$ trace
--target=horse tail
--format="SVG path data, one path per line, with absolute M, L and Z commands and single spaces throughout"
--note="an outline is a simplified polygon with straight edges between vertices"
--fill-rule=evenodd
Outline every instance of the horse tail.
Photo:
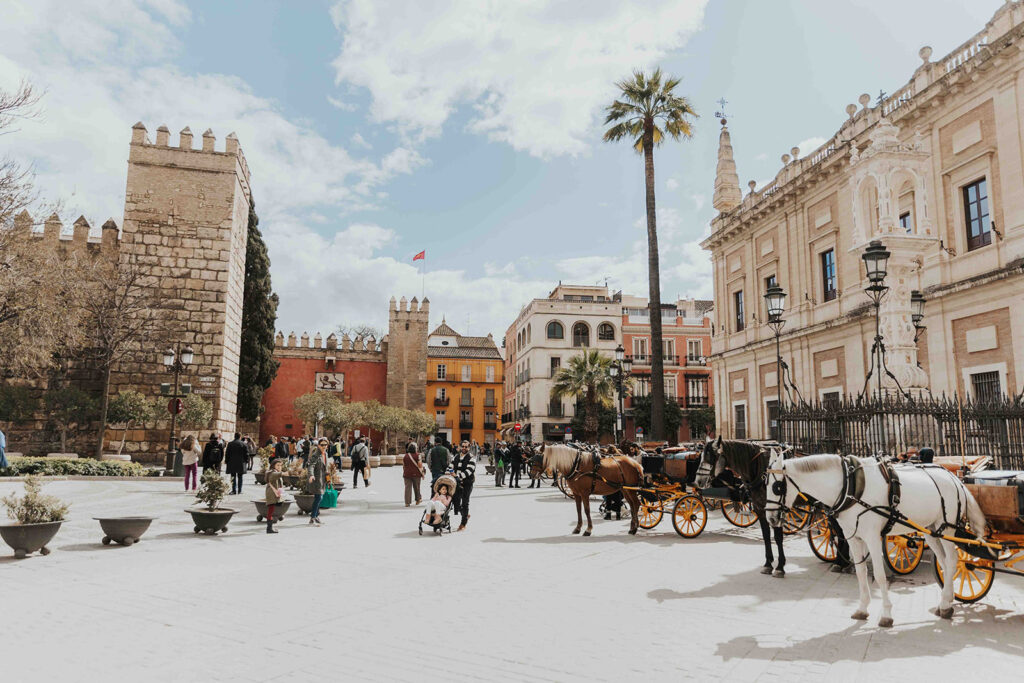
M 967 505 L 967 518 L 970 525 L 971 531 L 979 540 L 984 540 L 987 530 L 987 521 L 982 510 L 974 497 L 966 487 L 963 488 L 966 497 Z

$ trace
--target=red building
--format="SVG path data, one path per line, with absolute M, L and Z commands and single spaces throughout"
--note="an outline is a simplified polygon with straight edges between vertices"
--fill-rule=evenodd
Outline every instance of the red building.
M 347 403 L 374 399 L 385 404 L 387 376 L 386 342 L 369 341 L 358 338 L 353 341 L 345 337 L 339 342 L 333 333 L 324 341 L 318 333 L 312 340 L 305 333 L 298 341 L 292 333 L 285 342 L 284 335 L 278 332 L 274 357 L 280 364 L 275 380 L 263 395 L 264 410 L 260 423 L 260 444 L 265 443 L 270 435 L 296 437 L 313 432 L 313 425 L 305 425 L 294 411 L 293 402 L 298 397 L 316 390 L 336 392 Z M 382 435 L 375 432 L 370 435 L 374 442 L 374 451 L 378 452 Z M 368 432 L 365 426 L 359 429 L 363 435 Z
M 688 411 L 714 405 L 710 366 L 712 323 L 712 301 L 692 299 L 681 299 L 676 302 L 662 305 L 662 321 L 665 391 L 666 399 L 678 401 L 684 417 L 677 434 L 668 436 L 670 442 L 686 442 L 702 436 L 690 428 Z M 651 371 L 651 340 L 650 317 L 647 299 L 622 295 L 622 334 L 625 353 L 631 356 L 634 394 L 638 396 L 649 396 Z M 625 405 L 624 432 L 627 439 L 634 439 L 637 427 L 632 417 L 632 401 L 627 397 Z

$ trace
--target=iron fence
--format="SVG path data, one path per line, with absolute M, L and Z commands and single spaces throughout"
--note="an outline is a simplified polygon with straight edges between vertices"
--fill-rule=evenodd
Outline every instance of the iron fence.
M 1005 395 L 980 399 L 943 396 L 912 399 L 893 397 L 858 399 L 851 397 L 785 404 L 778 409 L 777 426 L 781 440 L 806 453 L 839 453 L 863 456 L 885 454 L 895 457 L 912 449 L 931 447 L 938 456 L 990 456 L 999 469 L 1024 469 L 1024 399 Z

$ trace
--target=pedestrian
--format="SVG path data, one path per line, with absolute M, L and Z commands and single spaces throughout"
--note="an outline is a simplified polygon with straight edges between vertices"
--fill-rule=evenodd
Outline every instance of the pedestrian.
M 358 488 L 358 482 L 361 475 L 365 486 L 369 486 L 369 481 L 366 475 L 365 468 L 368 467 L 369 455 L 369 450 L 364 441 L 364 437 L 357 437 L 350 451 L 351 467 L 353 474 L 353 489 Z
M 248 450 L 245 443 L 242 439 L 240 434 L 236 432 L 232 441 L 227 445 L 225 458 L 227 474 L 231 477 L 231 494 L 233 495 L 242 493 L 243 476 L 246 469 L 246 465 L 248 461 Z
M 523 460 L 523 446 L 517 441 L 509 448 L 509 463 L 510 465 L 509 488 L 520 488 L 519 483 Z
M 494 468 L 495 466 L 495 486 L 499 488 L 504 487 L 505 473 L 505 468 L 506 464 L 504 459 L 507 455 L 504 450 L 499 448 L 496 451 Z
M 8 468 L 8 462 L 6 456 L 6 437 L 3 431 L 0 429 L 0 468 Z
M 929 447 L 924 447 L 920 449 L 918 456 L 920 463 L 925 464 L 932 464 L 934 459 L 934 450 Z
M 247 449 L 248 461 L 247 471 L 251 471 L 253 468 L 254 460 L 257 454 L 257 446 L 255 440 L 249 437 L 244 437 L 244 441 Z
M 422 499 L 420 487 L 424 472 L 424 467 L 415 442 L 409 442 L 403 460 L 403 477 L 405 485 L 404 495 L 405 507 L 410 507 L 414 494 L 416 506 L 420 504 Z
M 371 483 L 372 467 L 371 463 L 372 451 L 372 439 L 368 436 L 363 438 L 363 444 L 365 448 L 365 455 L 363 465 L 363 469 L 364 485 L 368 487 Z
M 307 460 L 307 467 L 309 475 L 306 491 L 314 496 L 312 508 L 310 515 L 309 524 L 317 526 L 321 525 L 320 514 L 320 507 L 326 487 L 326 476 L 328 465 L 327 449 L 330 441 L 325 437 L 321 437 L 317 443 L 316 447 Z
M 431 483 L 431 488 L 439 476 L 445 473 L 449 463 L 450 453 L 444 444 L 442 440 L 437 440 L 429 452 L 427 458 L 432 478 Z
M 283 460 L 279 459 L 274 459 L 270 465 L 270 470 L 267 474 L 266 481 L 265 496 L 265 500 L 267 504 L 267 533 L 279 533 L 274 529 L 275 517 L 275 506 L 283 500 L 283 476 L 281 470 Z
M 184 484 L 186 492 L 190 489 L 189 484 L 191 478 L 191 490 L 195 491 L 197 487 L 198 464 L 199 460 L 202 456 L 202 451 L 195 436 L 189 434 L 182 442 L 181 446 L 182 458 L 182 462 L 184 469 Z
M 219 474 L 224 455 L 224 448 L 221 444 L 216 433 L 211 433 L 209 440 L 203 449 L 202 462 L 202 468 L 204 475 L 208 469 L 215 469 Z
M 470 446 L 470 452 L 473 457 L 475 461 L 479 462 L 480 458 L 480 448 L 478 443 L 473 439 Z
M 345 444 L 340 434 L 336 439 L 335 443 L 331 447 L 330 451 L 337 470 L 342 469 L 342 457 L 345 452 Z
M 461 514 L 461 523 L 457 530 L 461 531 L 465 529 L 470 517 L 469 509 L 470 505 L 470 498 L 475 480 L 475 474 L 476 462 L 470 453 L 468 441 L 462 441 L 459 452 L 455 457 L 453 463 L 453 470 L 457 481 L 457 485 L 454 500 L 455 514 Z
M 543 472 L 543 468 L 540 462 L 534 464 L 534 459 L 536 456 L 533 446 L 529 446 L 526 460 L 529 470 L 529 474 L 531 481 L 529 488 L 541 488 L 541 476 Z

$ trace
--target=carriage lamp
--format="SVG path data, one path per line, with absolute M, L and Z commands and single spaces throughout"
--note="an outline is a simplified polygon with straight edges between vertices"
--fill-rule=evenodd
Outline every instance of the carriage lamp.
M 181 360 L 184 365 L 189 365 L 193 363 L 194 357 L 194 352 L 191 346 L 186 346 L 181 352 Z
M 865 264 L 867 278 L 872 285 L 877 285 L 884 281 L 887 274 L 887 261 L 891 254 L 885 248 L 881 242 L 877 240 L 872 240 L 862 256 Z
M 911 317 L 915 329 L 921 329 L 921 323 L 924 317 L 924 308 L 926 300 L 922 293 L 918 290 L 913 290 L 911 294 Z
M 194 349 L 188 344 L 183 349 L 179 343 L 175 348 L 168 347 L 162 354 L 162 361 L 168 373 L 173 373 L 173 386 L 169 383 L 161 384 L 161 393 L 172 399 L 168 406 L 171 422 L 168 440 L 168 451 L 165 465 L 166 469 L 173 472 L 175 470 L 177 449 L 175 445 L 175 435 L 178 410 L 180 410 L 180 399 L 191 392 L 191 384 L 179 384 L 180 376 L 194 360 Z
M 632 357 L 624 357 L 621 364 L 622 365 L 622 369 L 625 375 L 630 375 L 632 368 Z
M 615 350 L 615 360 L 620 363 L 624 360 L 624 348 L 620 343 Z
M 780 319 L 784 311 L 786 293 L 778 284 L 770 286 L 764 295 L 769 321 Z
M 611 363 L 609 369 L 610 376 L 614 378 L 618 376 L 619 372 L 619 367 L 616 363 Z
M 167 348 L 163 353 L 163 364 L 168 368 L 172 368 L 174 364 L 175 360 L 175 350 L 171 348 Z

